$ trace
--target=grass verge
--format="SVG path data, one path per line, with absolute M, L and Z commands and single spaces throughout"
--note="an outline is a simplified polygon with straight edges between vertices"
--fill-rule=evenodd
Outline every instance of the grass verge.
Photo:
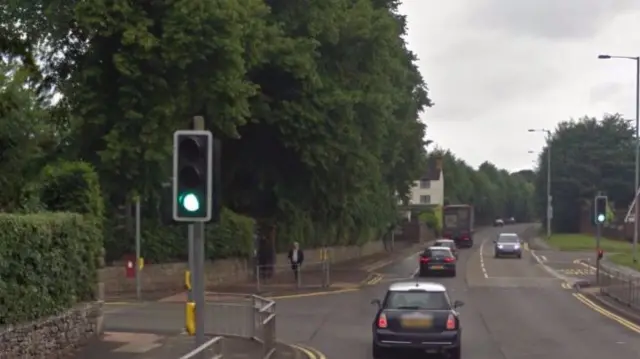
M 555 234 L 546 242 L 551 246 L 556 249 L 563 251 L 595 251 L 596 247 L 596 240 L 594 236 L 581 234 Z M 606 252 L 612 253 L 613 252 L 619 252 L 622 254 L 626 253 L 630 254 L 631 244 L 627 242 L 611 240 L 605 238 L 601 238 L 600 247 Z
M 625 252 L 617 253 L 611 255 L 606 258 L 610 260 L 614 263 L 619 265 L 628 267 L 638 271 L 640 271 L 640 263 L 633 263 L 632 255 L 633 254 L 629 251 Z

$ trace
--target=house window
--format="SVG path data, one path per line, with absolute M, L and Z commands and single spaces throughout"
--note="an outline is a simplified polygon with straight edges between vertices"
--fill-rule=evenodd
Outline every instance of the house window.
M 420 180 L 420 188 L 423 189 L 429 189 L 430 187 L 430 180 Z
M 420 198 L 420 204 L 430 204 L 431 201 L 430 196 L 431 195 L 421 195 Z

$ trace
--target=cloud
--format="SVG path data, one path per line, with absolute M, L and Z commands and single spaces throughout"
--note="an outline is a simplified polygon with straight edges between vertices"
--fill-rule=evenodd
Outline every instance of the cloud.
M 409 0 L 404 2 L 400 10 L 408 19 L 408 45 L 418 56 L 420 69 L 429 87 L 435 106 L 424 113 L 423 120 L 428 126 L 426 136 L 475 166 L 487 160 L 510 170 L 532 167 L 530 150 L 539 150 L 544 144 L 544 136 L 527 132 L 527 128 L 545 128 L 553 130 L 559 122 L 584 115 L 601 116 L 605 113 L 622 113 L 629 117 L 634 115 L 635 66 L 628 60 L 597 60 L 599 53 L 636 56 L 640 49 L 634 46 L 640 42 L 640 0 L 542 0 L 529 2 L 513 0 L 459 0 L 451 2 L 440 2 L 433 0 Z
M 466 15 L 469 22 L 480 27 L 498 29 L 507 32 L 513 36 L 527 36 L 551 39 L 587 39 L 592 37 L 615 18 L 626 11 L 632 11 L 640 8 L 640 2 L 636 0 L 547 0 L 525 1 L 503 0 L 484 0 L 471 2 L 471 7 Z

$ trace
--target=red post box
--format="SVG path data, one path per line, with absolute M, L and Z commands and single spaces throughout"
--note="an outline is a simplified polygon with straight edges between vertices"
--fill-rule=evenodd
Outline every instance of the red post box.
M 123 256 L 125 268 L 125 274 L 126 278 L 135 278 L 136 269 L 135 268 L 135 256 L 130 255 L 127 255 Z

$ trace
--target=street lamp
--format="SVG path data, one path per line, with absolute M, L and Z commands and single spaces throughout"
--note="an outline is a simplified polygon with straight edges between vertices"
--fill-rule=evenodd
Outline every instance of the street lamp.
M 547 239 L 549 239 L 551 235 L 551 220 L 553 211 L 552 210 L 551 184 L 551 132 L 546 129 L 529 129 L 528 132 L 542 132 L 547 134 L 548 143 L 547 144 L 547 179 L 546 190 L 547 198 L 546 225 Z M 533 151 L 529 151 L 529 153 L 533 153 Z
M 627 56 L 615 56 L 603 54 L 598 55 L 598 59 L 621 59 L 634 60 L 636 63 L 636 85 L 635 108 L 636 111 L 635 122 L 636 147 L 635 152 L 635 170 L 634 193 L 634 217 L 634 225 L 633 246 L 632 253 L 633 263 L 637 263 L 638 228 L 639 211 L 637 210 L 638 202 L 638 190 L 640 186 L 640 144 L 639 140 L 640 122 L 640 56 L 633 57 Z

